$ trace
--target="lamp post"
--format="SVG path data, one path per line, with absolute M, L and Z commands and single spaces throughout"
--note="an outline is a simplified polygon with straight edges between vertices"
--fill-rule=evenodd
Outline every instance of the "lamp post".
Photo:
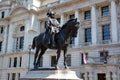
M 28 68 L 28 72 L 30 69 L 30 59 L 31 49 L 31 45 L 28 46 L 29 52 L 29 57 Z

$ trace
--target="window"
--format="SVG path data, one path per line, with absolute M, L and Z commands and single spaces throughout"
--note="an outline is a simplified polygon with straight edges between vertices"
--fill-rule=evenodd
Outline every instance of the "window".
M 107 63 L 108 51 L 100 51 L 100 63 L 102 63 L 106 64 Z
M 16 50 L 23 49 L 24 41 L 24 37 L 18 37 L 16 43 Z
M 89 11 L 85 11 L 84 14 L 84 19 L 86 20 L 91 19 L 91 14 L 90 9 Z
M 57 18 L 57 20 L 60 24 L 60 18 Z
M 5 14 L 5 12 L 3 10 L 1 18 L 4 18 Z
M 20 79 L 20 73 L 18 73 L 18 80 Z
M 108 23 L 107 25 L 103 25 L 102 30 L 102 40 L 110 40 L 110 25 Z
M 22 49 L 23 49 L 24 37 L 20 37 L 20 43 L 19 48 Z
M 56 56 L 51 56 L 51 67 L 54 67 L 56 63 Z
M 10 69 L 11 65 L 12 58 L 9 58 L 9 67 Z
M 4 28 L 2 26 L 0 29 L 0 33 L 2 34 L 4 30 Z
M 43 56 L 42 58 L 41 56 L 40 61 L 39 67 L 42 67 L 43 65 Z
M 24 31 L 25 27 L 23 26 L 21 26 L 20 29 L 20 31 Z
M 105 6 L 101 8 L 101 16 L 108 16 L 110 14 L 109 11 L 109 6 Z
M 84 80 L 85 80 L 85 76 L 84 78 L 85 73 L 81 73 L 81 78 Z
M 17 57 L 15 57 L 14 60 L 13 67 L 17 67 Z
M 91 80 L 89 78 L 89 72 L 87 72 L 87 80 Z
M 71 55 L 69 55 L 71 54 L 67 55 L 66 60 L 68 66 L 71 66 Z
M 7 80 L 10 80 L 10 73 L 8 73 L 7 76 Z
M 14 73 L 12 73 L 12 80 L 15 80 L 16 76 L 16 74 Z
M 81 64 L 84 64 L 83 56 L 83 52 L 81 55 Z
M 0 51 L 2 51 L 2 41 L 0 41 Z
M 91 28 L 86 28 L 85 31 L 85 42 L 91 42 Z
M 72 34 L 70 37 L 70 44 L 75 44 L 75 37 L 72 37 Z
M 114 73 L 110 72 L 110 80 L 113 80 L 112 76 L 114 75 L 112 74 Z
M 69 15 L 69 19 L 72 19 L 76 16 L 73 14 L 71 15 Z
M 21 67 L 22 61 L 22 57 L 20 57 L 20 62 L 19 67 Z

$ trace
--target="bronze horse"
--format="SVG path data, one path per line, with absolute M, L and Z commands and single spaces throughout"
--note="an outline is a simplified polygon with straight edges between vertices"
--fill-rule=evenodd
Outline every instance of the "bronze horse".
M 49 36 L 50 36 L 49 32 L 47 31 L 43 33 L 42 33 L 39 35 L 35 37 L 34 37 L 32 45 L 33 50 L 35 47 L 36 49 L 36 51 L 34 59 L 34 67 L 35 69 L 38 68 L 39 62 L 40 64 L 40 59 L 47 49 L 48 48 L 53 49 L 57 49 L 57 54 L 55 67 L 57 70 L 58 59 L 59 61 L 60 55 L 62 49 L 64 53 L 64 64 L 65 68 L 67 68 L 66 57 L 67 48 L 68 44 L 65 43 L 72 33 L 72 36 L 76 37 L 77 36 L 77 32 L 79 27 L 79 22 L 77 21 L 77 17 L 76 19 L 71 19 L 66 22 L 62 27 L 60 31 L 60 32 L 55 35 L 55 42 L 56 44 L 54 48 L 53 46 L 48 44 L 49 40 Z M 41 49 L 41 51 L 39 55 L 38 54 Z

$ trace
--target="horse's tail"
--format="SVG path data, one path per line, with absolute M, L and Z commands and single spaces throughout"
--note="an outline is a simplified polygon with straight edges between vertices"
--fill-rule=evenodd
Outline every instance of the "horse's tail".
M 32 49 L 35 49 L 35 41 L 36 37 L 34 37 L 33 40 L 32 45 Z

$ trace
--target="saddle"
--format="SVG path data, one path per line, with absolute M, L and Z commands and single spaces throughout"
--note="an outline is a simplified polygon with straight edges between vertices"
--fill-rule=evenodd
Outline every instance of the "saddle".
M 48 32 L 47 31 L 44 35 L 43 39 L 43 43 L 45 43 L 47 45 L 52 46 L 56 46 L 56 37 L 55 39 L 56 34 L 54 34 L 54 37 L 52 33 Z

